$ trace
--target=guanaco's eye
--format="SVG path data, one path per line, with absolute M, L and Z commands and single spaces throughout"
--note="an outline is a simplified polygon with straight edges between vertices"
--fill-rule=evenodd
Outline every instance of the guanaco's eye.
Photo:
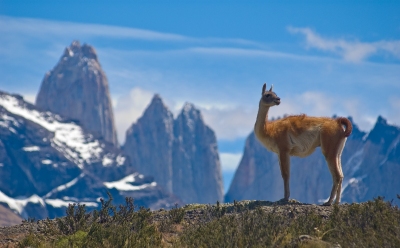
M 268 94 L 264 96 L 266 97 L 267 98 L 268 98 L 272 95 Z

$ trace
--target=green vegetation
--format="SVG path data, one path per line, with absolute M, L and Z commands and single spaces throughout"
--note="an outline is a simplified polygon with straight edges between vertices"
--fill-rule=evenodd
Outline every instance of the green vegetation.
M 245 201 L 232 204 L 200 205 L 190 205 L 180 208 L 176 206 L 168 211 L 162 210 L 153 212 L 143 208 L 136 209 L 133 202 L 132 198 L 127 198 L 125 204 L 118 207 L 112 205 L 112 195 L 107 201 L 102 200 L 102 209 L 87 214 L 84 205 L 69 205 L 66 217 L 53 220 L 43 220 L 40 228 L 26 236 L 20 243 L 20 247 L 178 247 L 336 247 L 393 247 L 400 247 L 400 209 L 381 198 L 359 204 L 345 204 L 338 206 L 326 207 L 313 205 L 306 205 L 296 202 L 286 204 L 257 201 Z M 32 226 L 37 225 L 33 221 Z

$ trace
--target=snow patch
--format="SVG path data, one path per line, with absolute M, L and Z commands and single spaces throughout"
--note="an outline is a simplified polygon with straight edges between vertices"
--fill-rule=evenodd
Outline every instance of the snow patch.
M 116 159 L 117 163 L 118 167 L 119 166 L 123 165 L 126 159 L 124 156 L 118 155 Z
M 342 193 L 344 192 L 347 187 L 351 184 L 357 184 L 363 180 L 365 177 L 366 179 L 366 175 L 365 175 L 358 177 L 354 178 L 350 178 L 349 180 L 343 182 L 342 189 Z
M 67 207 L 71 204 L 77 203 L 78 202 L 71 201 L 67 201 L 59 199 L 47 199 L 45 200 L 46 204 L 50 205 L 56 208 Z M 98 203 L 94 202 L 79 202 L 79 204 L 83 205 L 83 204 L 89 207 L 98 207 Z
M 41 160 L 42 164 L 52 164 L 52 161 L 50 160 L 42 160 L 42 162 Z
M 22 148 L 23 150 L 29 152 L 38 151 L 41 149 L 37 146 L 32 146 L 28 147 L 24 147 Z
M 9 207 L 11 209 L 15 211 L 19 214 L 21 215 L 24 210 L 25 206 L 29 203 L 33 203 L 37 204 L 40 203 L 43 207 L 45 204 L 43 200 L 43 199 L 35 194 L 28 198 L 20 199 L 18 199 L 12 198 L 8 196 L 1 191 L 0 192 L 0 202 L 6 203 Z
M 141 190 L 149 187 L 153 187 L 157 185 L 157 183 L 155 182 L 150 183 L 137 186 L 130 184 L 134 182 L 135 182 L 135 177 L 137 176 L 141 176 L 137 173 L 133 173 L 135 174 L 128 175 L 127 177 L 120 179 L 122 180 L 111 182 L 104 182 L 104 184 L 107 188 L 111 189 L 112 188 L 116 188 L 117 190 L 126 191 L 130 191 Z
M 107 154 L 107 155 L 103 157 L 102 164 L 102 165 L 106 167 L 110 165 L 112 165 L 113 161 L 113 159 L 109 157 L 107 157 L 111 154 Z
M 12 122 L 12 125 L 19 127 L 19 122 L 14 118 L 5 114 L 1 114 L 3 115 L 0 115 L 0 125 L 7 128 L 11 125 Z
M 82 173 L 79 176 L 67 183 L 59 186 L 52 190 L 44 196 L 44 198 L 48 198 L 49 197 L 53 194 L 57 192 L 59 192 L 69 188 L 77 183 L 79 179 L 83 177 L 86 174 Z

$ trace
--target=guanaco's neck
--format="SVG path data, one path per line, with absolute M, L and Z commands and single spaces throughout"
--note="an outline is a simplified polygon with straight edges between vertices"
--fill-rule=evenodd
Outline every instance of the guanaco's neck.
M 255 124 L 254 129 L 256 136 L 261 137 L 266 135 L 266 127 L 268 120 L 268 112 L 270 107 L 269 106 L 265 106 L 260 102 L 257 116 Z

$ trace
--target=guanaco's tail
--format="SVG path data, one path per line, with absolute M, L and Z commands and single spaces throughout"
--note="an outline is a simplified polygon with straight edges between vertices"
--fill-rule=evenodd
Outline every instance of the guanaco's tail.
M 351 133 L 353 128 L 351 123 L 349 119 L 342 117 L 338 117 L 340 118 L 337 118 L 338 123 L 345 126 L 346 128 L 344 132 L 345 137 L 351 136 L 350 135 Z

